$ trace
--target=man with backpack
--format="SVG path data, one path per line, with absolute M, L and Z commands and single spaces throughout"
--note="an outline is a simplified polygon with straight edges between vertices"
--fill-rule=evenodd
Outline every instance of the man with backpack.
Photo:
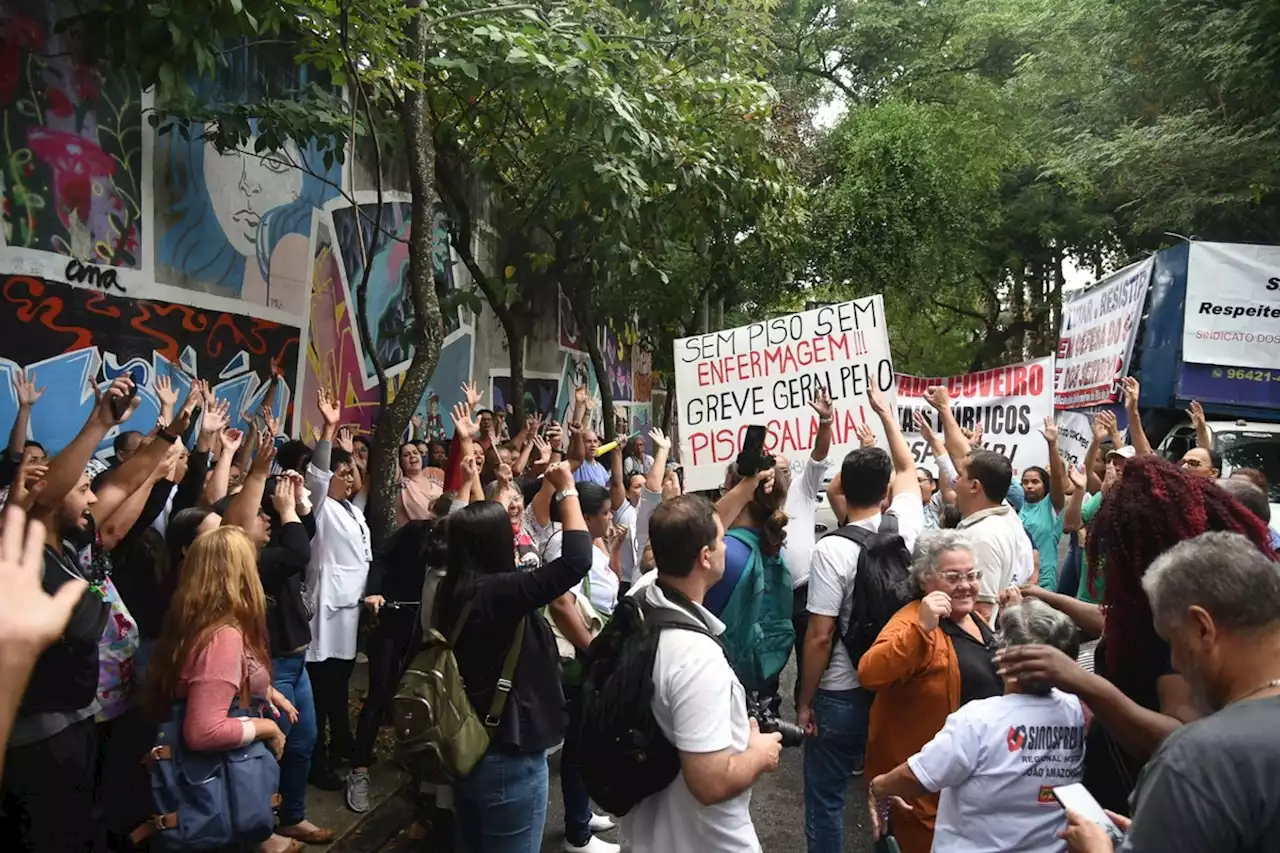
M 924 527 L 923 505 L 913 456 L 899 426 L 896 414 L 878 390 L 869 392 L 870 405 L 882 423 L 890 452 L 874 447 L 856 449 L 846 456 L 840 474 L 848 524 L 818 540 L 809 573 L 808 618 L 796 721 L 810 735 L 805 744 L 804 769 L 806 838 L 809 853 L 836 853 L 843 850 L 843 814 L 849 777 L 862 771 L 872 694 L 859 686 L 857 662 L 890 617 L 906 602 L 905 581 L 909 572 L 910 552 Z M 881 515 L 886 500 L 890 509 Z
M 680 496 L 661 503 L 649 522 L 649 538 L 658 571 L 642 576 L 591 649 L 585 697 L 583 748 L 584 776 L 593 799 L 616 814 L 626 814 L 623 827 L 635 853 L 694 851 L 698 853 L 750 853 L 761 849 L 749 812 L 750 789 L 761 775 L 778 768 L 782 735 L 761 733 L 756 722 L 748 718 L 745 689 L 732 670 L 716 637 L 725 626 L 702 605 L 706 592 L 724 575 L 725 530 L 710 502 L 695 496 Z

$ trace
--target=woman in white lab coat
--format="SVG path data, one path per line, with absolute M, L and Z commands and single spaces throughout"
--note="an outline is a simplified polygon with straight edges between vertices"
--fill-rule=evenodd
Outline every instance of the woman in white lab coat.
M 343 786 L 335 766 L 350 761 L 353 744 L 348 707 L 348 684 L 355 662 L 361 607 L 367 605 L 376 611 L 382 602 L 381 596 L 364 596 L 372 554 L 370 533 L 362 512 L 351 503 L 355 480 L 352 456 L 343 449 L 332 447 L 341 413 L 338 404 L 326 390 L 318 392 L 318 405 L 324 424 L 305 478 L 312 499 L 316 531 L 311 544 L 311 559 L 306 572 L 306 591 L 313 615 L 310 622 L 312 639 L 306 654 L 308 674 L 312 683 L 317 719 L 317 745 L 312 757 L 311 782 L 325 790 L 339 790 Z M 326 726 L 329 732 L 327 755 L 324 747 Z

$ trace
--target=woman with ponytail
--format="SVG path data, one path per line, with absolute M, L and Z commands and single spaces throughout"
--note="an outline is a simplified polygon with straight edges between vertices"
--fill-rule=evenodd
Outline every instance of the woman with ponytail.
M 1242 534 L 1273 559 L 1267 527 L 1212 480 L 1187 475 L 1171 463 L 1150 454 L 1130 460 L 1091 524 L 1088 543 L 1089 587 L 1103 593 L 1101 607 L 1034 588 L 1023 588 L 1022 594 L 1037 597 L 1071 616 L 1087 635 L 1103 634 L 1095 655 L 1093 676 L 1062 654 L 1043 646 L 1029 646 L 1007 651 L 998 662 L 1005 674 L 1020 678 L 1047 677 L 1056 687 L 1079 695 L 1096 716 L 1087 740 L 1084 783 L 1104 807 L 1123 812 L 1142 767 L 1169 732 L 1202 716 L 1192 702 L 1190 685 L 1172 666 L 1169 646 L 1156 632 L 1148 601 L 1140 581 L 1156 558 L 1179 543 L 1213 530 Z

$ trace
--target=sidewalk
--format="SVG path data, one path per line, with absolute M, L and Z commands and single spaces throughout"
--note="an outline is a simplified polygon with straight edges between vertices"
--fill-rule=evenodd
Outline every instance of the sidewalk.
M 412 819 L 409 799 L 400 795 L 410 779 L 391 759 L 391 729 L 384 726 L 375 749 L 377 761 L 370 769 L 372 809 L 364 814 L 357 814 L 346 808 L 344 791 L 330 792 L 308 787 L 307 816 L 317 826 L 335 830 L 335 840 L 327 845 L 308 845 L 307 850 L 312 853 L 370 853 L 381 849 L 402 830 L 408 827 Z M 367 686 L 367 661 L 360 654 L 351 681 L 350 703 L 353 729 Z

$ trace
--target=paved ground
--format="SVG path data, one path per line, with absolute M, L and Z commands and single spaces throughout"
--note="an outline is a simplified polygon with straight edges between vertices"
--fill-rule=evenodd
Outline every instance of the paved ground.
M 763 778 L 753 789 L 752 802 L 753 819 L 764 850 L 768 853 L 799 853 L 804 850 L 802 760 L 800 749 L 785 751 L 778 771 Z M 871 849 L 863 780 L 850 779 L 849 806 L 846 811 L 845 850 L 857 853 Z M 381 853 L 432 853 L 423 842 L 411 839 L 408 829 L 411 820 L 408 808 L 394 802 L 380 817 L 384 831 L 400 829 L 399 835 L 380 849 Z M 559 790 L 558 755 L 551 758 L 551 788 L 548 806 L 548 816 L 542 851 L 548 853 L 561 851 L 563 838 L 563 801 Z M 783 675 L 784 695 L 791 695 L 795 669 L 792 664 Z M 604 836 L 606 840 L 621 842 L 624 852 L 631 849 L 616 831 Z M 789 699 L 784 706 L 784 714 L 793 720 L 794 710 Z M 372 826 L 366 831 L 375 838 L 378 830 Z

